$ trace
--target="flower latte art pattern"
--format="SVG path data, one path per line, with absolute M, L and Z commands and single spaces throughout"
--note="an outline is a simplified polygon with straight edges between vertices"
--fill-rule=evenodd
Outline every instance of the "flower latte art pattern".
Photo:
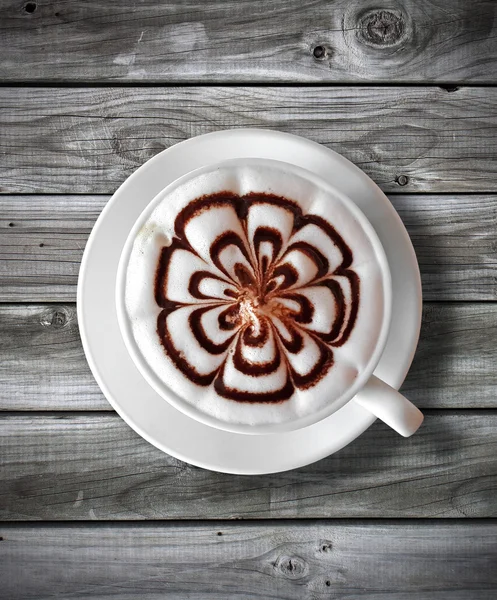
M 360 295 L 360 278 L 352 268 L 353 256 L 351 249 L 328 221 L 314 214 L 305 214 L 297 203 L 279 196 L 252 193 L 240 197 L 227 191 L 195 199 L 181 210 L 175 219 L 173 241 L 161 249 L 155 280 L 155 300 L 160 309 L 157 322 L 157 331 L 163 348 L 174 365 L 191 382 L 200 386 L 211 386 L 223 398 L 246 403 L 278 403 L 290 399 L 295 391 L 310 389 L 334 368 L 334 348 L 343 346 L 351 334 L 358 315 Z M 213 234 L 206 245 L 194 244 L 195 232 L 208 225 Z M 198 351 L 213 357 L 208 371 L 198 368 Z

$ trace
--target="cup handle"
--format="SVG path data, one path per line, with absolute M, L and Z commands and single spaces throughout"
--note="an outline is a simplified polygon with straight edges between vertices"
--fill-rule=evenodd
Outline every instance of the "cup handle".
M 424 417 L 420 410 L 396 390 L 378 378 L 373 375 L 359 393 L 354 397 L 354 401 L 384 422 L 404 437 L 408 437 L 415 433 L 423 421 Z

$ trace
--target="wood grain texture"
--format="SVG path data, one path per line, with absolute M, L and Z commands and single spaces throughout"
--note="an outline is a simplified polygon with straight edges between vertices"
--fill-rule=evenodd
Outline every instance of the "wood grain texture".
M 497 371 L 495 367 L 497 363 L 497 304 L 461 304 L 457 303 L 433 304 L 425 304 L 419 344 L 410 370 L 402 388 L 403 392 L 418 405 L 427 408 L 497 408 Z
M 304 136 L 338 151 L 358 165 L 385 190 L 391 192 L 497 192 L 497 88 L 462 88 L 452 93 L 437 87 L 304 87 L 203 87 L 163 88 L 156 87 L 102 88 L 0 88 L 0 115 L 1 147 L 4 154 L 0 169 L 0 191 L 4 193 L 111 193 L 143 162 L 177 142 L 196 135 L 228 128 L 253 127 L 276 129 Z
M 0 301 L 10 301 L 15 302 L 76 300 L 77 281 L 83 251 L 92 228 L 99 214 L 109 198 L 101 196 L 0 196 Z
M 296 0 L 250 0 L 193 2 L 189 0 L 176 0 L 166 3 L 126 0 L 118 3 L 42 1 L 31 3 L 3 0 L 0 6 L 0 77 L 8 81 L 58 81 L 239 82 L 463 82 L 472 81 L 495 83 L 497 74 L 495 3 L 491 0 L 389 0 L 379 3 L 372 0 L 319 0 L 303 3 Z
M 0 302 L 55 302 L 74 301 L 80 262 L 89 233 L 108 198 L 104 196 L 30 196 L 0 196 Z M 402 218 L 412 239 L 421 269 L 424 296 L 425 300 L 462 300 L 466 301 L 497 300 L 497 195 L 450 195 L 446 196 L 416 195 L 391 195 L 390 199 Z
M 490 411 L 428 413 L 422 428 L 410 439 L 403 438 L 378 422 L 357 440 L 334 455 L 310 466 L 285 473 L 265 476 L 237 476 L 214 473 L 188 465 L 161 452 L 134 433 L 116 414 L 0 416 L 0 520 L 74 520 L 290 518 L 352 517 L 384 518 L 457 517 L 497 517 L 497 412 Z
M 0 410 L 111 410 L 111 407 L 100 391 L 91 373 L 86 360 L 79 335 L 75 305 L 0 305 Z
M 88 367 L 79 337 L 75 306 L 70 304 L 56 305 L 0 305 L 0 411 L 79 410 L 111 411 L 111 407 L 100 391 Z M 425 305 L 420 340 L 412 367 L 402 388 L 405 393 L 422 408 L 497 408 L 497 305 L 490 303 L 475 304 L 438 303 Z
M 391 195 L 390 199 L 401 217 L 410 236 L 416 253 L 421 273 L 424 299 L 432 301 L 483 300 L 497 300 L 497 196 L 464 196 L 460 195 L 448 196 L 413 196 Z
M 196 524 L 44 525 L 37 526 L 1 525 L 0 530 L 3 540 L 0 544 L 0 588 L 9 600 L 41 600 L 56 597 L 76 599 L 151 600 L 187 598 L 201 600 L 262 599 L 297 600 L 340 599 L 355 600 L 391 598 L 397 600 L 493 600 L 497 594 L 497 524 L 493 522 L 407 524 L 386 522 L 360 523 L 323 521 L 316 523 L 237 524 L 229 523 Z
M 52 597 L 114 599 L 204 598 L 428 600 L 494 600 L 497 592 L 497 409 L 497 347 L 497 303 L 475 301 L 497 301 L 497 4 L 492 0 L 310 0 L 170 1 L 124 0 L 120 3 L 0 0 L 0 237 L 0 303 L 0 323 L 0 483 L 0 598 L 44 600 Z M 379 422 L 340 453 L 290 473 L 249 478 L 212 473 L 181 462 L 150 446 L 113 413 L 89 372 L 79 337 L 74 301 L 80 260 L 91 228 L 109 195 L 143 162 L 179 141 L 201 133 L 237 127 L 257 127 L 299 134 L 333 148 L 357 164 L 386 191 L 406 224 L 420 260 L 426 304 L 419 350 L 402 390 L 428 412 L 419 434 L 405 441 Z M 311 519 L 356 518 L 354 522 Z

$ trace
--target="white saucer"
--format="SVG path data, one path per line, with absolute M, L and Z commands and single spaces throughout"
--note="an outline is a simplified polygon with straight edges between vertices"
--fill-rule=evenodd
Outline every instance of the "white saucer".
M 116 272 L 123 245 L 137 217 L 158 192 L 178 177 L 196 168 L 230 158 L 246 157 L 269 158 L 291 163 L 315 172 L 352 199 L 362 210 L 376 229 L 388 257 L 393 283 L 393 311 L 391 328 L 386 347 L 375 374 L 394 387 L 399 388 L 408 372 L 417 344 L 421 320 L 421 285 L 418 264 L 408 235 L 398 215 L 384 194 L 360 169 L 338 154 L 304 138 L 273 131 L 250 129 L 237 129 L 208 134 L 184 141 L 158 154 L 133 173 L 116 192 L 102 212 L 89 238 L 82 261 L 78 284 L 78 319 L 83 346 L 91 369 L 101 389 L 113 407 L 132 428 L 152 444 L 176 458 L 210 470 L 240 474 L 262 474 L 284 471 L 309 464 L 337 451 L 356 438 L 374 422 L 375 418 L 352 400 L 331 416 L 309 427 L 292 432 L 267 435 L 245 435 L 218 430 L 191 419 L 162 399 L 145 381 L 127 353 L 118 325 L 115 304 Z

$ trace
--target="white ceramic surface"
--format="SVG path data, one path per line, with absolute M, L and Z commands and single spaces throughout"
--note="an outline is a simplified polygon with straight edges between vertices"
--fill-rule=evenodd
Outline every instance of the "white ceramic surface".
M 400 387 L 412 361 L 418 338 L 421 320 L 421 286 L 417 261 L 405 228 L 389 201 L 374 183 L 358 168 L 338 154 L 306 139 L 273 131 L 238 129 L 203 135 L 178 144 L 161 153 L 139 168 L 117 191 L 102 212 L 89 239 L 82 262 L 78 287 L 78 316 L 83 346 L 93 374 L 110 403 L 127 423 L 148 441 L 169 454 L 195 465 L 222 472 L 248 474 L 279 472 L 308 464 L 335 452 L 353 440 L 372 424 L 374 417 L 352 400 L 331 416 L 308 427 L 291 432 L 249 436 L 220 430 L 191 419 L 164 400 L 148 384 L 135 366 L 126 349 L 119 330 L 115 306 L 115 287 L 118 262 L 126 239 L 140 213 L 160 190 L 179 177 L 194 169 L 231 158 L 253 157 L 274 159 L 298 165 L 315 173 L 353 200 L 366 215 L 378 234 L 388 257 L 392 277 L 393 293 L 392 323 L 385 350 L 375 371 L 376 375 L 395 388 Z
M 376 233 L 362 211 L 347 197 L 316 175 L 295 165 L 264 159 L 245 158 L 226 161 L 202 168 L 185 175 L 162 190 L 139 216 L 126 241 L 117 271 L 116 300 L 117 314 L 121 332 L 128 350 L 135 364 L 148 382 L 161 396 L 187 415 L 208 425 L 229 431 L 253 435 L 289 431 L 308 426 L 327 417 L 341 408 L 364 387 L 378 363 L 385 346 L 390 325 L 392 300 L 391 277 L 385 252 Z M 204 412 L 174 393 L 167 376 L 160 377 L 144 357 L 135 339 L 127 312 L 125 300 L 128 267 L 135 240 L 158 205 L 173 194 L 174 190 L 187 188 L 192 199 L 202 196 L 202 187 L 209 174 L 217 179 L 219 171 L 225 171 L 228 175 L 221 176 L 216 192 L 226 189 L 226 180 L 231 181 L 237 176 L 246 180 L 249 169 L 255 169 L 266 186 L 269 177 L 270 192 L 287 197 L 300 181 L 305 182 L 306 193 L 326 198 L 328 210 L 331 204 L 341 206 L 344 214 L 353 222 L 358 224 L 363 238 L 369 242 L 368 252 L 364 251 L 362 261 L 374 253 L 375 262 L 369 262 L 369 269 L 378 266 L 378 284 L 383 290 L 381 303 L 382 309 L 374 312 L 374 318 L 378 327 L 378 336 L 371 338 L 371 353 L 362 369 L 342 395 L 332 398 L 320 391 L 321 407 L 309 414 L 278 423 L 249 424 L 223 421 Z M 141 293 L 138 303 L 141 311 L 148 294 Z M 142 292 L 150 277 L 145 277 L 146 281 L 137 285 Z M 370 296 L 361 302 L 372 303 L 374 297 Z M 197 386 L 194 393 L 197 403 L 199 391 Z M 374 298 L 379 293 L 375 285 Z M 142 277 L 143 263 L 138 274 Z M 356 327 L 360 328 L 362 320 L 358 319 L 359 323 Z M 137 286 L 134 278 L 132 286 Z M 164 352 L 161 345 L 159 351 Z

